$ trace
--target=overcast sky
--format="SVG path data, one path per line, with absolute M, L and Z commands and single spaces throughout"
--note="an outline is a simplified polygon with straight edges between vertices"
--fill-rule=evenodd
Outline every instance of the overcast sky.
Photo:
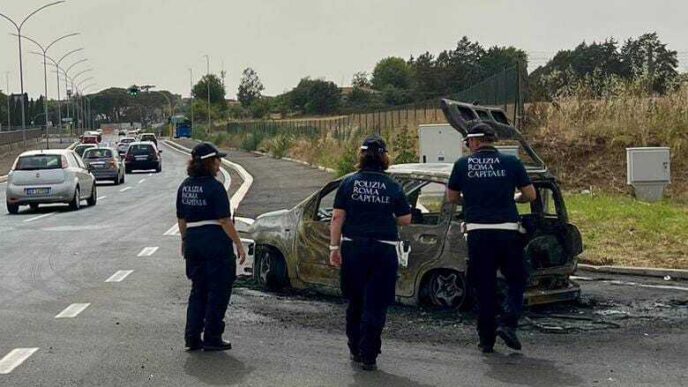
M 226 81 L 228 96 L 234 96 L 242 70 L 249 65 L 257 71 L 266 88 L 265 94 L 274 95 L 292 88 L 304 76 L 322 78 L 347 85 L 356 71 L 371 71 L 377 61 L 386 56 L 416 56 L 426 51 L 433 53 L 453 48 L 463 34 L 485 45 L 512 45 L 526 50 L 531 58 L 531 70 L 562 48 L 570 48 L 583 41 L 603 40 L 611 36 L 621 40 L 655 30 L 670 48 L 679 51 L 682 71 L 688 64 L 688 1 L 576 0 L 316 0 L 69 0 L 64 4 L 46 9 L 26 23 L 23 33 L 45 43 L 69 32 L 81 32 L 80 36 L 57 43 L 49 52 L 56 58 L 73 48 L 85 47 L 84 54 L 71 57 L 64 63 L 86 57 L 91 68 L 99 89 L 115 86 L 126 87 L 132 84 L 150 84 L 185 95 L 189 92 L 189 68 L 193 69 L 195 80 L 206 71 L 205 54 L 210 55 L 210 72 L 219 73 L 223 65 L 228 74 Z M 17 39 L 8 33 L 14 32 L 9 22 L 0 20 L 0 89 L 5 89 L 5 71 L 10 71 L 10 90 L 19 91 Z M 43 92 L 43 71 L 40 58 L 30 54 L 33 45 L 27 41 L 24 47 L 25 87 L 33 96 Z M 18 20 L 50 0 L 0 0 L 0 12 Z M 49 96 L 55 97 L 55 76 L 49 76 Z

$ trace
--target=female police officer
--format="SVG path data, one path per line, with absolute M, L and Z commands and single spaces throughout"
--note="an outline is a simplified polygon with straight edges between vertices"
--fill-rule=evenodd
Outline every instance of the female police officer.
M 194 147 L 187 169 L 188 176 L 178 189 L 176 207 L 179 228 L 182 238 L 182 253 L 186 261 L 186 275 L 193 282 L 189 298 L 185 334 L 186 350 L 197 350 L 202 348 L 207 351 L 230 350 L 232 345 L 221 338 L 224 328 L 223 320 L 230 298 L 232 285 L 236 275 L 236 267 L 232 241 L 236 246 L 241 264 L 245 259 L 245 253 L 238 234 L 232 222 L 228 196 L 222 184 L 215 178 L 220 168 L 221 160 L 226 154 L 222 153 L 211 143 L 201 143 Z
M 397 225 L 406 225 L 411 223 L 411 210 L 402 187 L 383 172 L 390 166 L 385 141 L 377 136 L 370 136 L 363 142 L 359 156 L 359 172 L 345 179 L 341 184 L 336 194 L 331 228 L 330 261 L 332 265 L 341 266 L 341 284 L 343 296 L 349 300 L 346 321 L 346 331 L 352 360 L 361 363 L 364 370 L 376 370 L 376 359 L 381 347 L 381 334 L 385 323 L 387 307 L 394 302 L 398 263 L 396 244 L 399 239 Z

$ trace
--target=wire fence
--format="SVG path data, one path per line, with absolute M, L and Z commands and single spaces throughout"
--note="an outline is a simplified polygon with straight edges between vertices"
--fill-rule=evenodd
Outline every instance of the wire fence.
M 24 130 L 14 130 L 12 131 L 6 131 L 0 132 L 0 145 L 6 145 L 23 142 L 24 138 Z M 39 128 L 33 129 L 26 129 L 25 135 L 27 140 L 39 138 L 43 136 L 44 130 Z

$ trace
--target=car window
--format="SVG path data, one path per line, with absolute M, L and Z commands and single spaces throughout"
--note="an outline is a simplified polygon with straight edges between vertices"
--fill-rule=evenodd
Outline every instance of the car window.
M 435 225 L 441 223 L 441 211 L 445 201 L 446 191 L 446 185 L 441 183 L 419 180 L 411 180 L 404 183 L 406 195 L 412 208 L 412 224 Z
M 335 197 L 339 183 L 330 186 L 323 190 L 320 200 L 318 207 L 317 216 L 316 214 L 318 220 L 326 222 L 331 220 L 333 211 Z
M 100 158 L 111 158 L 113 155 L 111 150 L 107 149 L 104 149 L 92 148 L 85 151 L 83 156 L 81 156 L 85 159 Z
M 130 146 L 128 152 L 129 152 L 134 155 L 146 155 L 154 153 L 154 150 L 152 146 L 147 144 L 135 144 Z
M 36 155 L 32 156 L 24 156 L 19 158 L 16 164 L 15 170 L 37 170 L 56 169 L 60 169 L 63 167 L 62 163 L 62 159 L 61 155 Z

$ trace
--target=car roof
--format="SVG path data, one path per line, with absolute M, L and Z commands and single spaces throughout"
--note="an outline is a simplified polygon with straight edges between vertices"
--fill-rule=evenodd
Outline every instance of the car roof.
M 114 152 L 114 149 L 110 147 L 101 146 L 99 147 L 93 147 L 86 150 L 88 151 L 92 149 L 99 149 L 97 150 L 104 149 L 109 150 Z
M 133 137 L 124 137 L 120 139 L 120 141 L 127 140 L 137 140 Z
M 79 144 L 75 146 L 75 148 L 82 147 L 97 147 L 97 144 L 93 144 L 92 143 L 88 144 Z
M 49 150 L 33 150 L 24 152 L 19 155 L 19 157 L 29 156 L 42 155 L 66 155 L 71 153 L 74 151 L 67 149 L 51 149 Z
M 149 145 L 154 147 L 156 146 L 155 143 L 154 143 L 150 141 L 135 141 L 130 144 L 130 146 L 137 145 Z

